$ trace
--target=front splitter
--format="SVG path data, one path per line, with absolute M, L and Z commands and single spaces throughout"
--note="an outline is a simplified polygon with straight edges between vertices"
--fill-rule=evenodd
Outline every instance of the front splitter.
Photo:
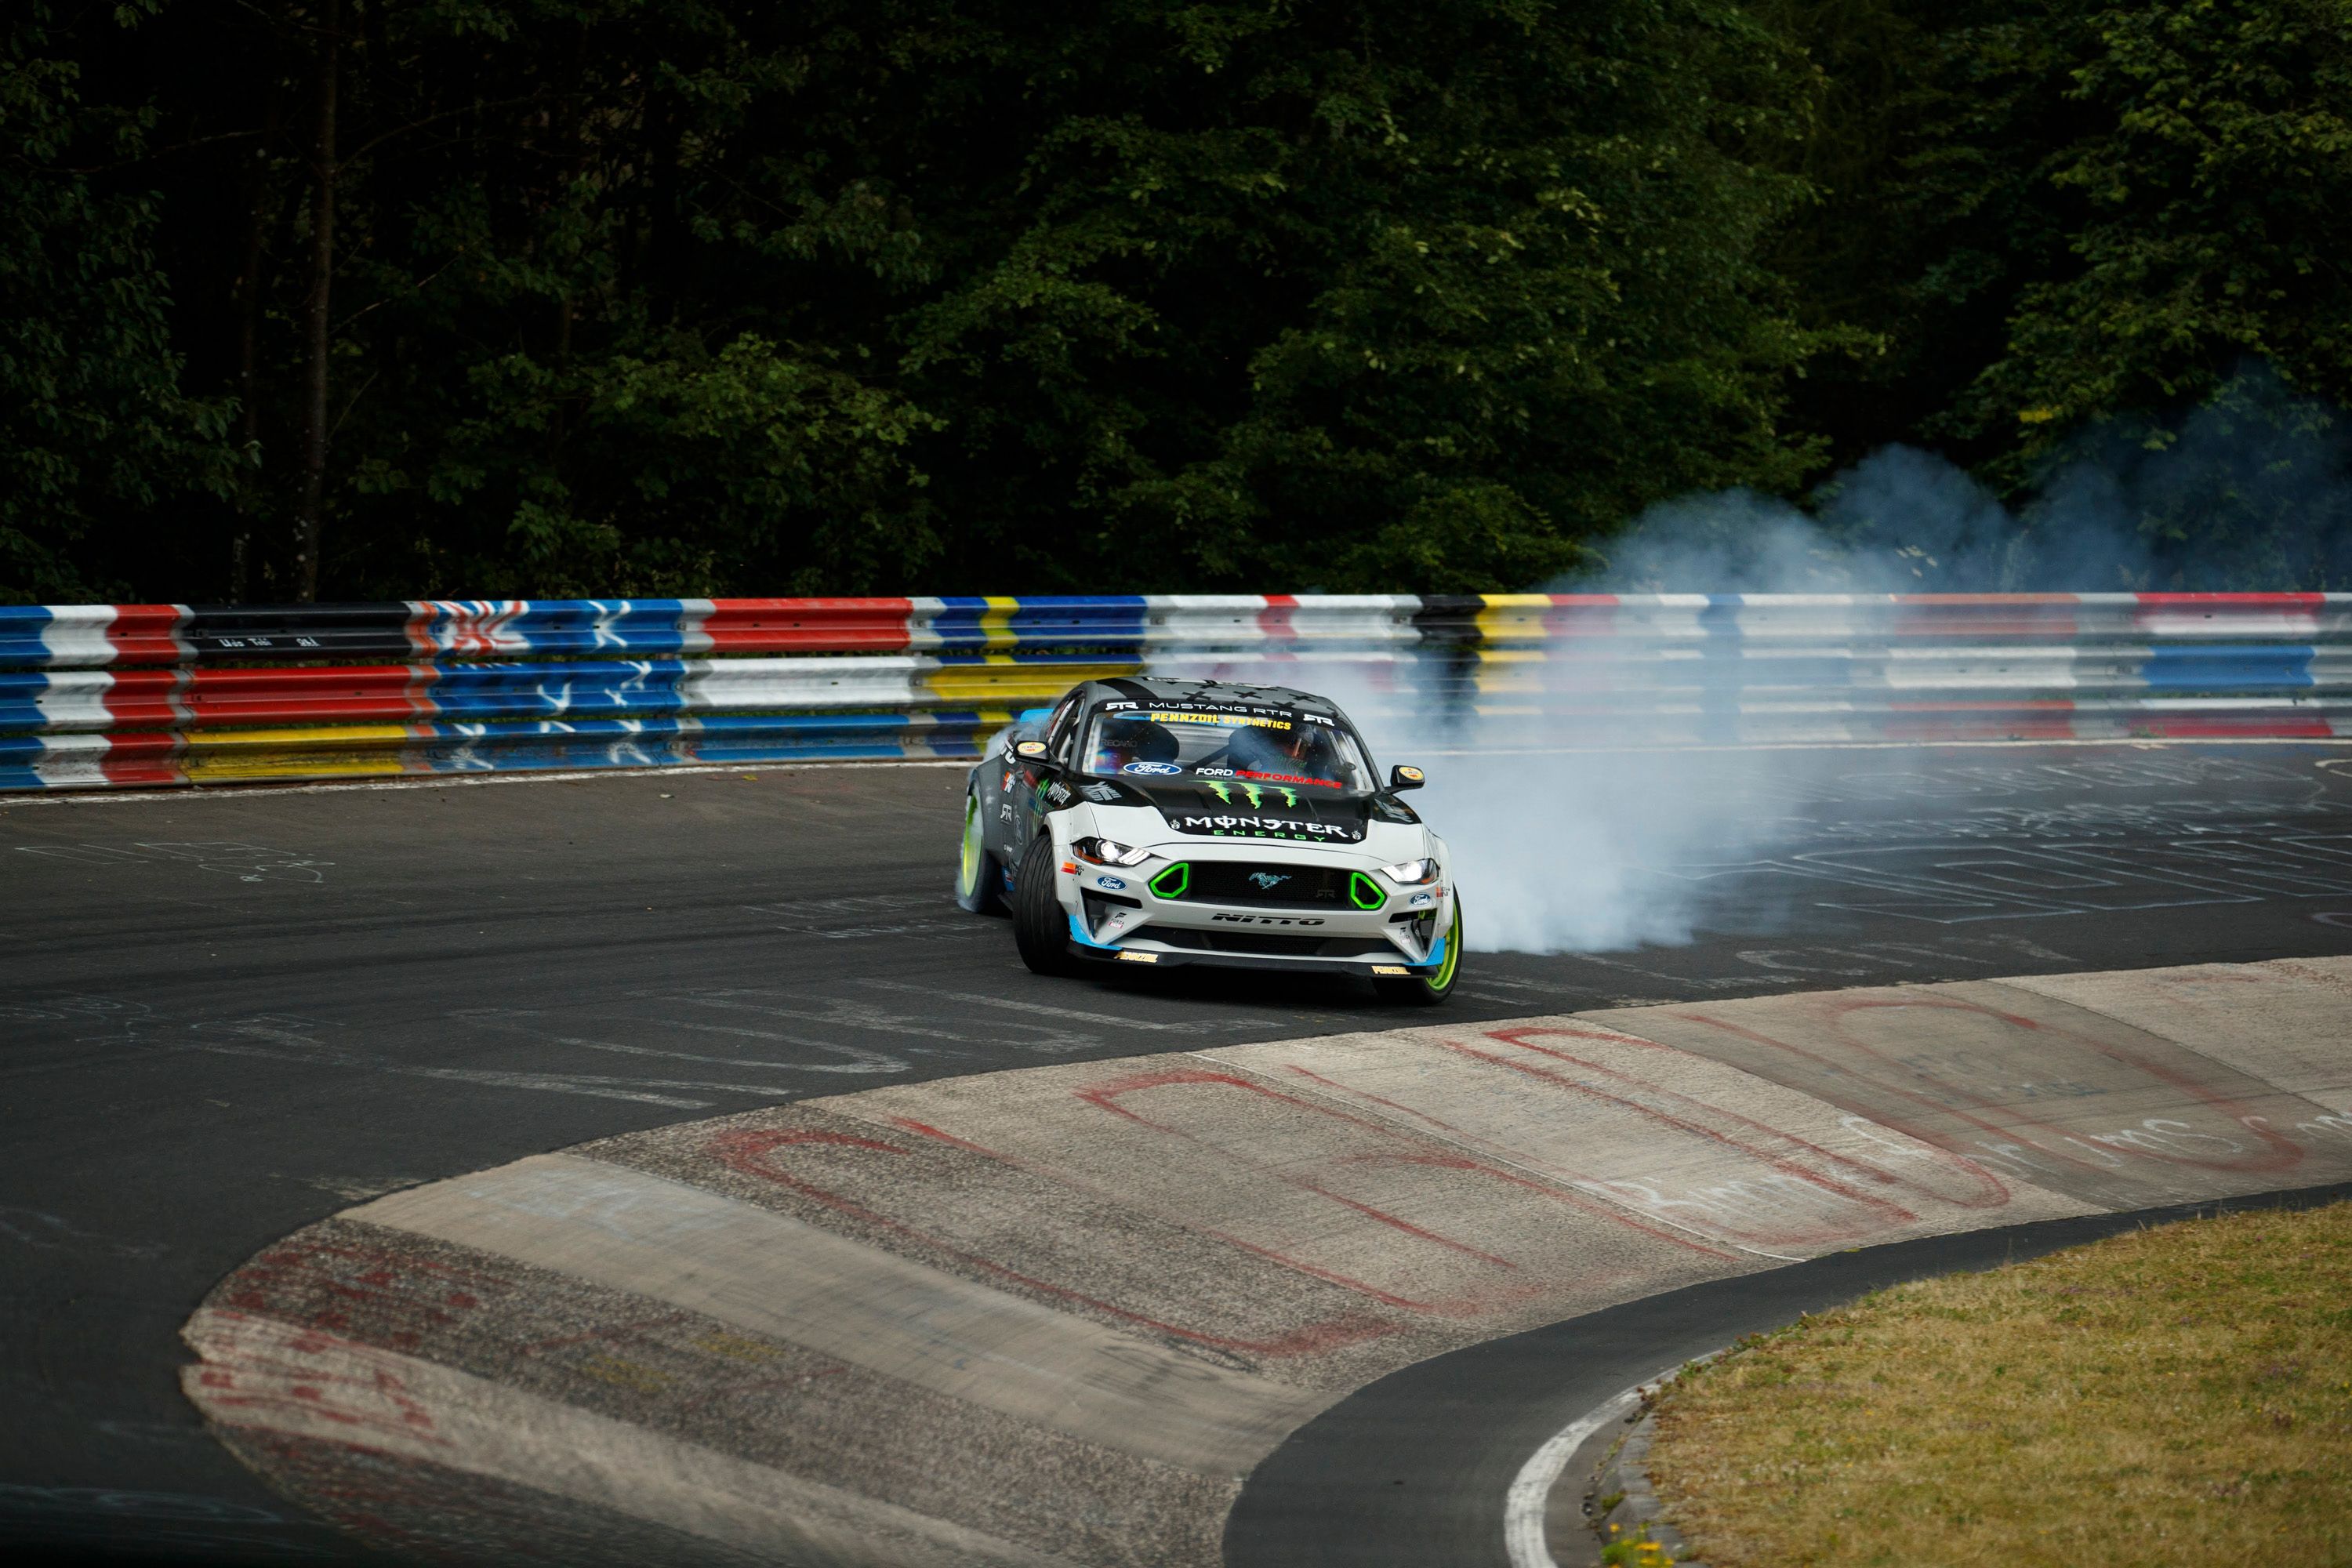
M 1206 965 L 1213 967 L 1281 971 L 1297 973 L 1309 973 L 1381 979 L 1424 977 L 1440 967 L 1434 964 L 1417 965 L 1369 959 L 1336 959 L 1205 952 L 1171 952 L 1098 948 L 1071 942 L 1066 945 L 1069 955 L 1108 967 L 1163 970 L 1175 967 Z

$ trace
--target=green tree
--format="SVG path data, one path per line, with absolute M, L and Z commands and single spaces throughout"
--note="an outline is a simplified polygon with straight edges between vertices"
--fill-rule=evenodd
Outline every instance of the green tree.
M 2015 490 L 2101 420 L 2135 416 L 2151 432 L 2221 390 L 2250 359 L 2266 360 L 2291 388 L 2340 405 L 2352 396 L 2352 295 L 2339 258 L 2352 236 L 2352 11 L 2333 0 L 2156 0 L 2123 6 L 2098 1 L 1776 0 L 1771 14 L 1826 71 L 1824 105 L 1796 165 L 1820 195 L 1775 237 L 1772 260 L 1790 279 L 1804 323 L 1851 322 L 1876 340 L 1867 354 L 1819 365 L 1797 398 L 1800 422 L 1831 437 L 1841 459 L 1891 439 L 1944 442 Z M 2278 401 L 2248 390 L 2245 406 Z
M 238 432 L 261 456 L 227 504 L 169 515 L 232 592 L 290 597 L 316 568 L 327 596 L 1008 588 L 1511 587 L 1542 577 L 1646 501 L 1699 486 L 1795 483 L 1809 454 L 1776 420 L 1787 374 L 1818 348 L 1758 253 L 1800 183 L 1765 165 L 1809 112 L 1815 73 L 1730 0 L 1033 4 L 712 0 L 257 0 L 232 10 L 161 0 L 130 43 L 78 52 L 116 116 L 150 126 L 155 310 L 194 388 L 238 397 Z M 76 558 L 170 562 L 153 591 L 195 594 L 186 560 L 156 554 L 160 505 Z
M 2205 0 L 2147 0 L 2132 5 L 2089 8 L 2072 30 L 2080 53 L 2065 61 L 2064 99 L 2085 120 L 2079 135 L 2045 150 L 2034 167 L 2049 186 L 2048 203 L 2067 213 L 2063 256 L 2019 289 L 2007 340 L 1958 409 L 1961 419 L 1982 430 L 2015 422 L 2025 455 L 2041 454 L 2083 422 L 2133 410 L 2176 406 L 2213 394 L 2250 355 L 2265 359 L 2291 386 L 2341 405 L 2352 399 L 2352 276 L 2343 260 L 2352 243 L 2352 11 L 2336 0 L 2270 0 L 2233 6 Z
M 288 209 L 334 208 L 320 563 L 331 592 L 358 595 L 820 592 L 919 573 L 939 552 L 907 443 L 927 420 L 876 373 L 877 316 L 806 258 L 805 183 L 779 176 L 777 141 L 807 67 L 742 30 L 753 6 L 676 6 L 622 0 L 488 0 L 477 4 L 289 7 L 259 40 L 310 72 L 340 71 L 332 159 L 297 151 L 320 116 L 293 105 L 272 177 Z M 291 246 L 273 283 L 263 286 L 265 427 L 289 456 L 313 429 L 313 408 L 299 397 L 320 358 L 299 331 L 316 286 Z M 331 59 L 310 37 L 341 16 Z M 305 216 L 278 241 L 316 235 Z M 284 504 L 265 484 L 255 508 Z
M 1844 456 L 1860 435 L 1947 443 L 2024 507 L 2041 551 L 2063 556 L 2068 530 L 2120 541 L 2114 562 L 2082 563 L 2084 583 L 2185 588 L 2342 587 L 2352 563 L 2344 405 L 2352 395 L 2352 288 L 2339 261 L 2352 233 L 2352 10 L 2319 0 L 2029 5 L 1997 0 L 1937 9 L 1898 0 L 1846 0 L 1801 8 L 1824 55 L 1843 37 L 1876 34 L 1891 44 L 1861 98 L 1870 151 L 1810 223 L 1828 244 L 1849 316 L 1879 332 L 1885 352 L 1832 377 L 1878 399 L 1879 421 L 1845 414 Z
M 977 503 L 964 517 L 1036 577 L 1135 583 L 1129 542 L 1161 558 L 1157 582 L 1231 585 L 1285 580 L 1337 588 L 1521 586 L 1569 565 L 1589 539 L 1660 495 L 1736 481 L 1787 486 L 1806 460 L 1774 425 L 1782 375 L 1816 345 L 1790 325 L 1756 255 L 1759 236 L 1796 196 L 1796 182 L 1759 168 L 1757 151 L 1793 133 L 1812 84 L 1801 58 L 1729 5 L 1592 3 L 1573 7 L 1456 0 L 1404 6 L 1109 5 L 1087 12 L 1024 162 L 1020 228 L 905 329 L 927 407 L 961 410 L 943 437 L 995 467 L 1018 451 L 1035 469 L 1002 488 L 961 465 L 941 489 Z
M 151 191 L 108 192 L 100 182 L 110 169 L 137 163 L 143 150 L 148 117 L 131 107 L 82 102 L 79 66 L 47 0 L 24 0 L 0 29 L 0 600 L 74 600 L 105 595 L 120 586 L 83 546 L 93 530 L 132 529 L 195 489 L 226 494 L 235 457 L 225 438 L 230 410 L 223 401 L 188 398 L 178 388 L 182 359 L 169 342 L 170 289 L 151 249 L 161 199 Z

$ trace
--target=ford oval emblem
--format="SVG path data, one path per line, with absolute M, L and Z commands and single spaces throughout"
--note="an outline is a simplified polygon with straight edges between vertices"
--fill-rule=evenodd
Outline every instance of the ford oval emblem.
M 1184 770 L 1181 765 L 1165 762 L 1139 761 L 1128 763 L 1121 769 L 1124 773 L 1158 776 L 1174 775 L 1181 774 Z
M 1121 879 L 1106 875 L 1097 877 L 1097 886 L 1107 890 L 1118 891 L 1126 889 L 1127 883 Z

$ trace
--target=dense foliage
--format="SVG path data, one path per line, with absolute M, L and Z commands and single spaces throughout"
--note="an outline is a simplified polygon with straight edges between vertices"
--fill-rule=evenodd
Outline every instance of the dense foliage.
M 1570 566 L 1650 502 L 1734 483 L 1787 495 L 1889 439 L 1932 441 L 2011 488 L 2087 440 L 2150 439 L 2258 357 L 2294 393 L 2352 400 L 2344 268 L 2352 23 L 2338 1 L 2081 0 L 1469 0 L 1044 4 L 703 0 L 148 0 L 132 6 L 21 0 L 0 21 L 0 437 L 15 478 L 0 493 L 0 598 L 1518 587 Z
M 113 539 L 154 529 L 163 508 L 180 503 L 192 492 L 226 496 L 239 454 L 226 439 L 227 405 L 192 399 L 180 391 L 182 358 L 171 341 L 168 289 L 150 248 L 161 198 L 144 192 L 111 190 L 63 163 L 70 154 L 138 163 L 150 116 L 138 107 L 85 103 L 79 89 L 80 64 L 55 48 L 47 6 L 38 5 L 9 27 L 0 51 L 0 598 L 75 596 L 88 588 L 80 561 L 106 556 Z
M 1871 353 L 1818 362 L 1794 395 L 1790 426 L 1828 436 L 1840 463 L 1891 441 L 1927 441 L 1966 463 L 2046 527 L 2037 550 L 2048 557 L 2117 556 L 2135 571 L 2074 572 L 2059 586 L 2352 589 L 2352 448 L 2341 410 L 2352 402 L 2352 280 L 2341 261 L 2352 227 L 2352 9 L 2338 0 L 2143 0 L 2130 4 L 2001 0 L 1785 0 L 1777 20 L 1823 67 L 1830 87 L 1802 169 L 1822 198 L 1775 235 L 1772 266 L 1795 283 L 1804 321 L 1860 323 L 1878 337 Z

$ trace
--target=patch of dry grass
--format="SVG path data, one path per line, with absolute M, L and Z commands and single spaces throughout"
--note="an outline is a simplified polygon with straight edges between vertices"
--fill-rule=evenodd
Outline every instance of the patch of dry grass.
M 1801 1564 L 2010 1565 L 2352 1564 L 2352 1203 L 2300 1212 L 2261 1211 L 2139 1231 L 2007 1268 L 1902 1286 L 1742 1345 L 1670 1386 L 1660 1407 L 1651 1468 L 1670 1518 L 1711 1568 L 1792 1568 Z

